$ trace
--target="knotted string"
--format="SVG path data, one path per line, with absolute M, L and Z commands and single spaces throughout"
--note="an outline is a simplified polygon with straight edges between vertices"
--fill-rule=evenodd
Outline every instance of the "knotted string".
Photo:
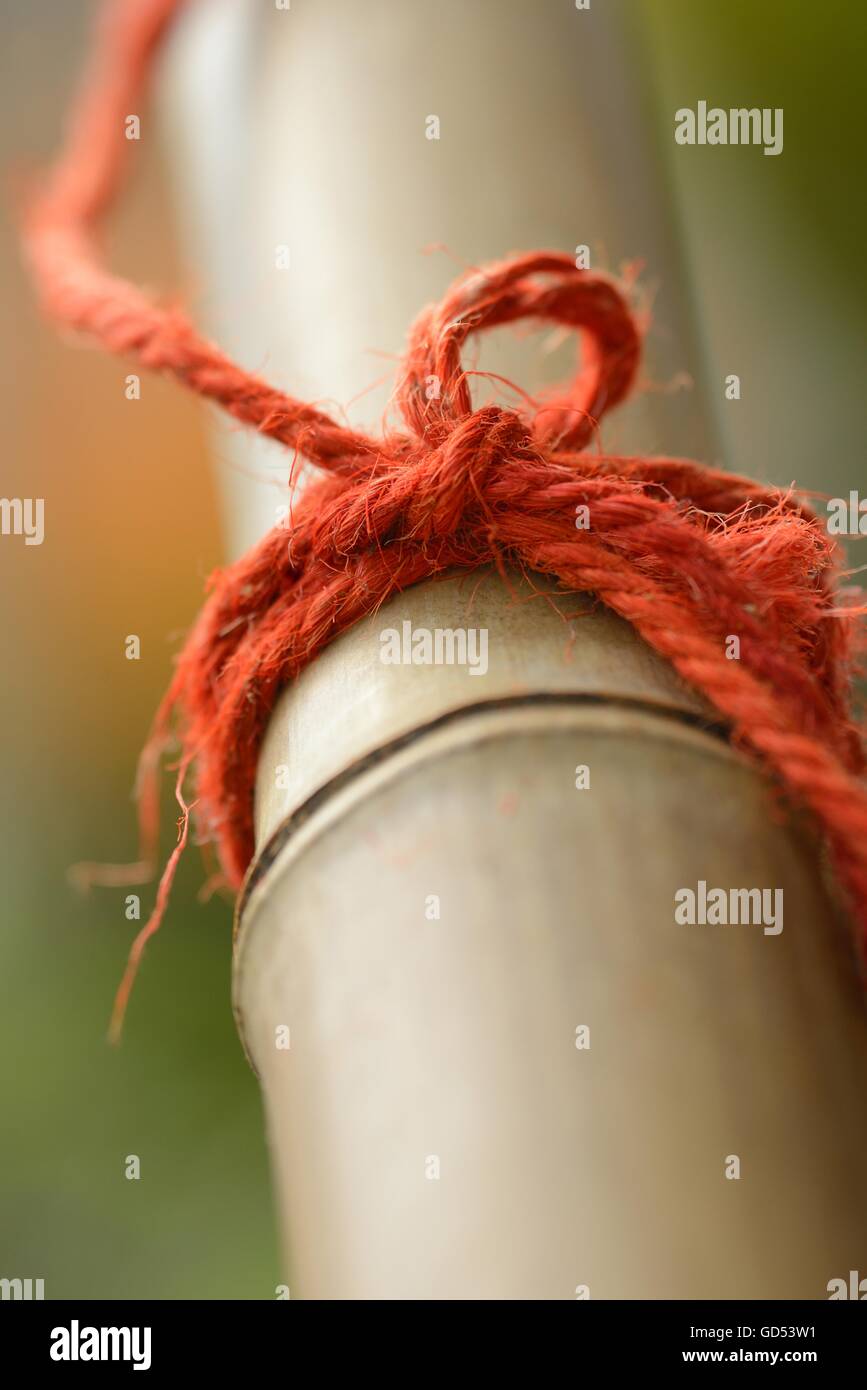
M 864 608 L 857 592 L 839 589 L 836 547 L 804 498 L 681 459 L 616 457 L 592 450 L 601 418 L 635 386 L 641 334 L 625 288 L 553 251 L 518 256 L 461 276 L 440 303 L 422 311 L 411 330 L 395 393 L 404 427 L 377 438 L 352 430 L 240 368 L 199 335 L 183 313 L 165 309 L 103 267 L 96 232 L 118 186 L 126 153 L 123 118 L 138 107 L 159 40 L 186 0 L 117 0 L 105 9 L 92 64 L 61 157 L 25 219 L 25 248 L 44 308 L 57 321 L 180 382 L 316 466 L 320 473 L 294 502 L 290 529 L 276 528 L 238 562 L 210 577 L 207 600 L 185 643 L 140 764 L 139 793 L 142 865 L 156 859 L 160 758 L 174 739 L 181 744 L 176 793 L 181 810 L 179 841 L 163 873 L 153 914 L 137 937 L 116 1003 L 112 1030 L 117 1034 L 143 947 L 161 921 L 192 811 L 182 791 L 187 771 L 194 770 L 198 830 L 215 842 L 228 883 L 239 888 L 254 851 L 253 794 L 260 745 L 276 696 L 325 646 L 397 592 L 434 576 L 492 565 L 553 576 L 564 591 L 589 592 L 627 621 L 728 722 L 732 739 L 811 814 L 827 845 L 867 950 L 867 800 L 862 739 L 853 709 L 853 658 Z M 583 334 L 583 368 L 562 395 L 542 405 L 474 407 L 461 355 L 468 337 L 520 320 L 548 321 Z M 726 638 L 740 638 L 740 660 L 727 659 Z M 588 507 L 589 528 L 575 528 L 578 507 Z

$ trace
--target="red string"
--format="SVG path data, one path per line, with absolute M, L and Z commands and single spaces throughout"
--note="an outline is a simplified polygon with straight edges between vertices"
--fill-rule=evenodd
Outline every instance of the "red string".
M 589 450 L 599 421 L 635 384 L 640 334 L 622 287 L 554 252 L 519 256 L 460 277 L 440 304 L 425 308 L 411 330 L 395 396 L 405 428 L 370 439 L 238 367 L 198 334 L 184 315 L 163 308 L 103 267 L 95 237 L 99 222 L 117 189 L 125 155 L 124 118 L 139 108 L 155 49 L 183 0 L 119 0 L 105 9 L 93 61 L 59 161 L 26 217 L 25 246 L 43 304 L 50 316 L 151 368 L 167 372 L 238 419 L 298 452 L 323 471 L 294 504 L 291 533 L 277 527 L 236 564 L 215 574 L 158 713 L 140 770 L 142 861 L 151 862 L 156 840 L 158 756 L 175 730 L 182 750 L 177 796 L 182 809 L 181 836 L 163 875 L 153 915 L 137 937 L 112 1020 L 117 1033 L 143 947 L 160 923 L 189 822 L 181 777 L 194 764 L 199 826 L 214 839 L 230 884 L 239 886 L 254 851 L 253 792 L 260 743 L 277 695 L 326 645 L 397 591 L 437 575 L 494 563 L 552 575 L 566 591 L 590 591 L 635 628 L 729 723 L 733 737 L 812 814 L 827 843 L 867 948 L 867 802 L 862 741 L 853 710 L 853 652 L 863 610 L 838 585 L 835 545 L 804 499 L 682 459 L 613 457 Z M 584 369 L 559 399 L 541 409 L 474 408 L 460 355 L 468 336 L 523 319 L 550 321 L 584 333 Z M 727 635 L 740 637 L 740 661 L 726 658 Z M 589 507 L 590 529 L 575 529 L 577 506 Z

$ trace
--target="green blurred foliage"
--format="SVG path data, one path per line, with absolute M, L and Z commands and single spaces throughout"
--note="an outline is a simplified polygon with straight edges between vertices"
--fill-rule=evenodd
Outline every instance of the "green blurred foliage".
M 867 43 L 867 9 L 840 0 L 734 0 L 698 4 L 691 0 L 643 0 L 633 12 L 646 61 L 653 117 L 679 217 L 684 261 L 706 354 L 706 373 L 723 449 L 722 465 L 780 485 L 791 483 L 835 496 L 863 484 L 863 440 L 867 417 L 862 386 L 865 313 L 865 268 L 861 245 L 865 206 L 863 170 L 863 57 Z M 674 111 L 703 101 L 719 107 L 784 108 L 784 152 L 772 158 L 751 147 L 680 147 L 673 141 Z M 720 383 L 730 371 L 742 376 L 742 400 L 725 404 Z

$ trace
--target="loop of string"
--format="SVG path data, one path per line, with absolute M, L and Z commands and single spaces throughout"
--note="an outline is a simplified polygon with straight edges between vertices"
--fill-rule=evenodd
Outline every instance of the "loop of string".
M 162 307 L 103 267 L 98 242 L 99 223 L 117 192 L 129 146 L 123 135 L 124 116 L 139 107 L 152 62 L 170 22 L 189 0 L 110 0 L 103 13 L 92 62 L 60 158 L 24 216 L 24 248 L 45 311 L 60 323 L 165 374 L 316 465 L 321 474 L 293 505 L 291 532 L 277 528 L 237 563 L 211 576 L 207 600 L 184 646 L 139 766 L 140 869 L 152 868 L 157 854 L 160 758 L 173 741 L 180 746 L 176 794 L 181 810 L 178 841 L 162 875 L 153 914 L 137 937 L 116 1002 L 111 1031 L 117 1035 L 143 948 L 162 918 L 192 812 L 182 784 L 194 768 L 198 832 L 215 841 L 225 878 L 237 889 L 254 853 L 253 796 L 260 743 L 276 696 L 326 645 L 401 589 L 438 575 L 488 565 L 553 576 L 563 591 L 588 592 L 628 621 L 727 721 L 733 741 L 810 814 L 826 842 L 867 954 L 867 807 L 861 727 L 854 710 L 853 672 L 863 639 L 861 595 L 840 585 L 836 547 L 804 498 L 682 459 L 617 457 L 591 451 L 601 418 L 635 386 L 641 335 L 625 291 L 607 276 L 579 269 L 561 252 L 534 252 L 462 275 L 439 304 L 426 308 L 412 325 L 395 395 L 406 430 L 369 438 L 242 369 L 199 335 L 184 313 Z M 538 408 L 474 407 L 461 356 L 468 337 L 523 319 L 561 324 L 584 336 L 582 370 L 560 396 Z M 740 660 L 727 659 L 726 639 L 739 634 Z M 591 526 L 576 530 L 578 507 L 587 508 Z

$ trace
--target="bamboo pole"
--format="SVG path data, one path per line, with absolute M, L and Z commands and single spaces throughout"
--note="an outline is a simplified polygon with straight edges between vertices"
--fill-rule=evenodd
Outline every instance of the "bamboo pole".
M 263 853 L 240 910 L 234 993 L 239 1026 L 262 1082 L 294 1290 L 303 1297 L 568 1298 L 587 1287 L 593 1297 L 821 1298 L 828 1280 L 857 1266 L 867 1214 L 861 1176 L 865 1026 L 843 934 L 833 917 L 809 839 L 775 817 L 772 790 L 703 723 L 696 705 L 618 619 L 557 599 L 557 611 L 517 583 L 513 598 L 493 575 L 476 587 L 463 580 L 409 590 L 334 646 L 280 700 L 264 750 L 259 775 L 258 834 Z M 383 627 L 427 626 L 444 617 L 488 627 L 489 673 L 477 682 L 456 668 L 381 667 L 378 634 Z M 675 924 L 674 893 L 702 880 L 713 886 L 774 886 L 784 893 L 784 930 Z M 576 768 L 586 768 L 590 786 L 576 787 Z
M 829 1280 L 857 1267 L 866 1218 L 859 1155 L 863 1152 L 865 1025 L 846 948 L 804 831 L 780 823 L 767 785 L 730 750 L 701 707 L 615 617 L 488 575 L 416 587 L 333 644 L 278 703 L 263 750 L 257 792 L 257 864 L 239 908 L 234 991 L 239 1027 L 262 1083 L 293 1294 L 309 1297 L 822 1297 Z M 538 244 L 644 254 L 663 281 L 653 376 L 697 370 L 670 220 L 637 96 L 640 72 L 616 5 L 581 13 L 520 3 L 401 5 L 307 5 L 282 15 L 201 8 L 178 52 L 174 131 L 200 171 L 227 159 L 233 180 L 200 179 L 188 210 L 198 229 L 192 241 L 214 288 L 213 325 L 228 348 L 251 360 L 251 341 L 298 394 L 351 401 L 371 380 L 370 345 L 396 350 L 415 308 L 443 290 L 443 267 L 417 255 L 419 246 L 443 240 L 471 261 Z M 698 393 L 644 395 L 615 429 L 621 446 L 712 455 L 706 410 Z M 677 925 L 674 894 L 699 884 L 783 889 L 785 930 Z M 380 632 L 410 627 L 486 629 L 489 669 L 475 680 L 465 667 L 382 665 Z M 273 522 L 273 497 L 234 478 L 228 509 L 238 547 Z M 520 345 L 484 364 L 528 384 Z M 246 469 L 270 461 L 234 435 L 220 447 Z M 283 242 L 292 250 L 289 275 L 250 271 Z M 441 117 L 441 141 L 424 141 L 428 115 Z M 383 394 L 366 400 L 366 419 L 375 419 Z

